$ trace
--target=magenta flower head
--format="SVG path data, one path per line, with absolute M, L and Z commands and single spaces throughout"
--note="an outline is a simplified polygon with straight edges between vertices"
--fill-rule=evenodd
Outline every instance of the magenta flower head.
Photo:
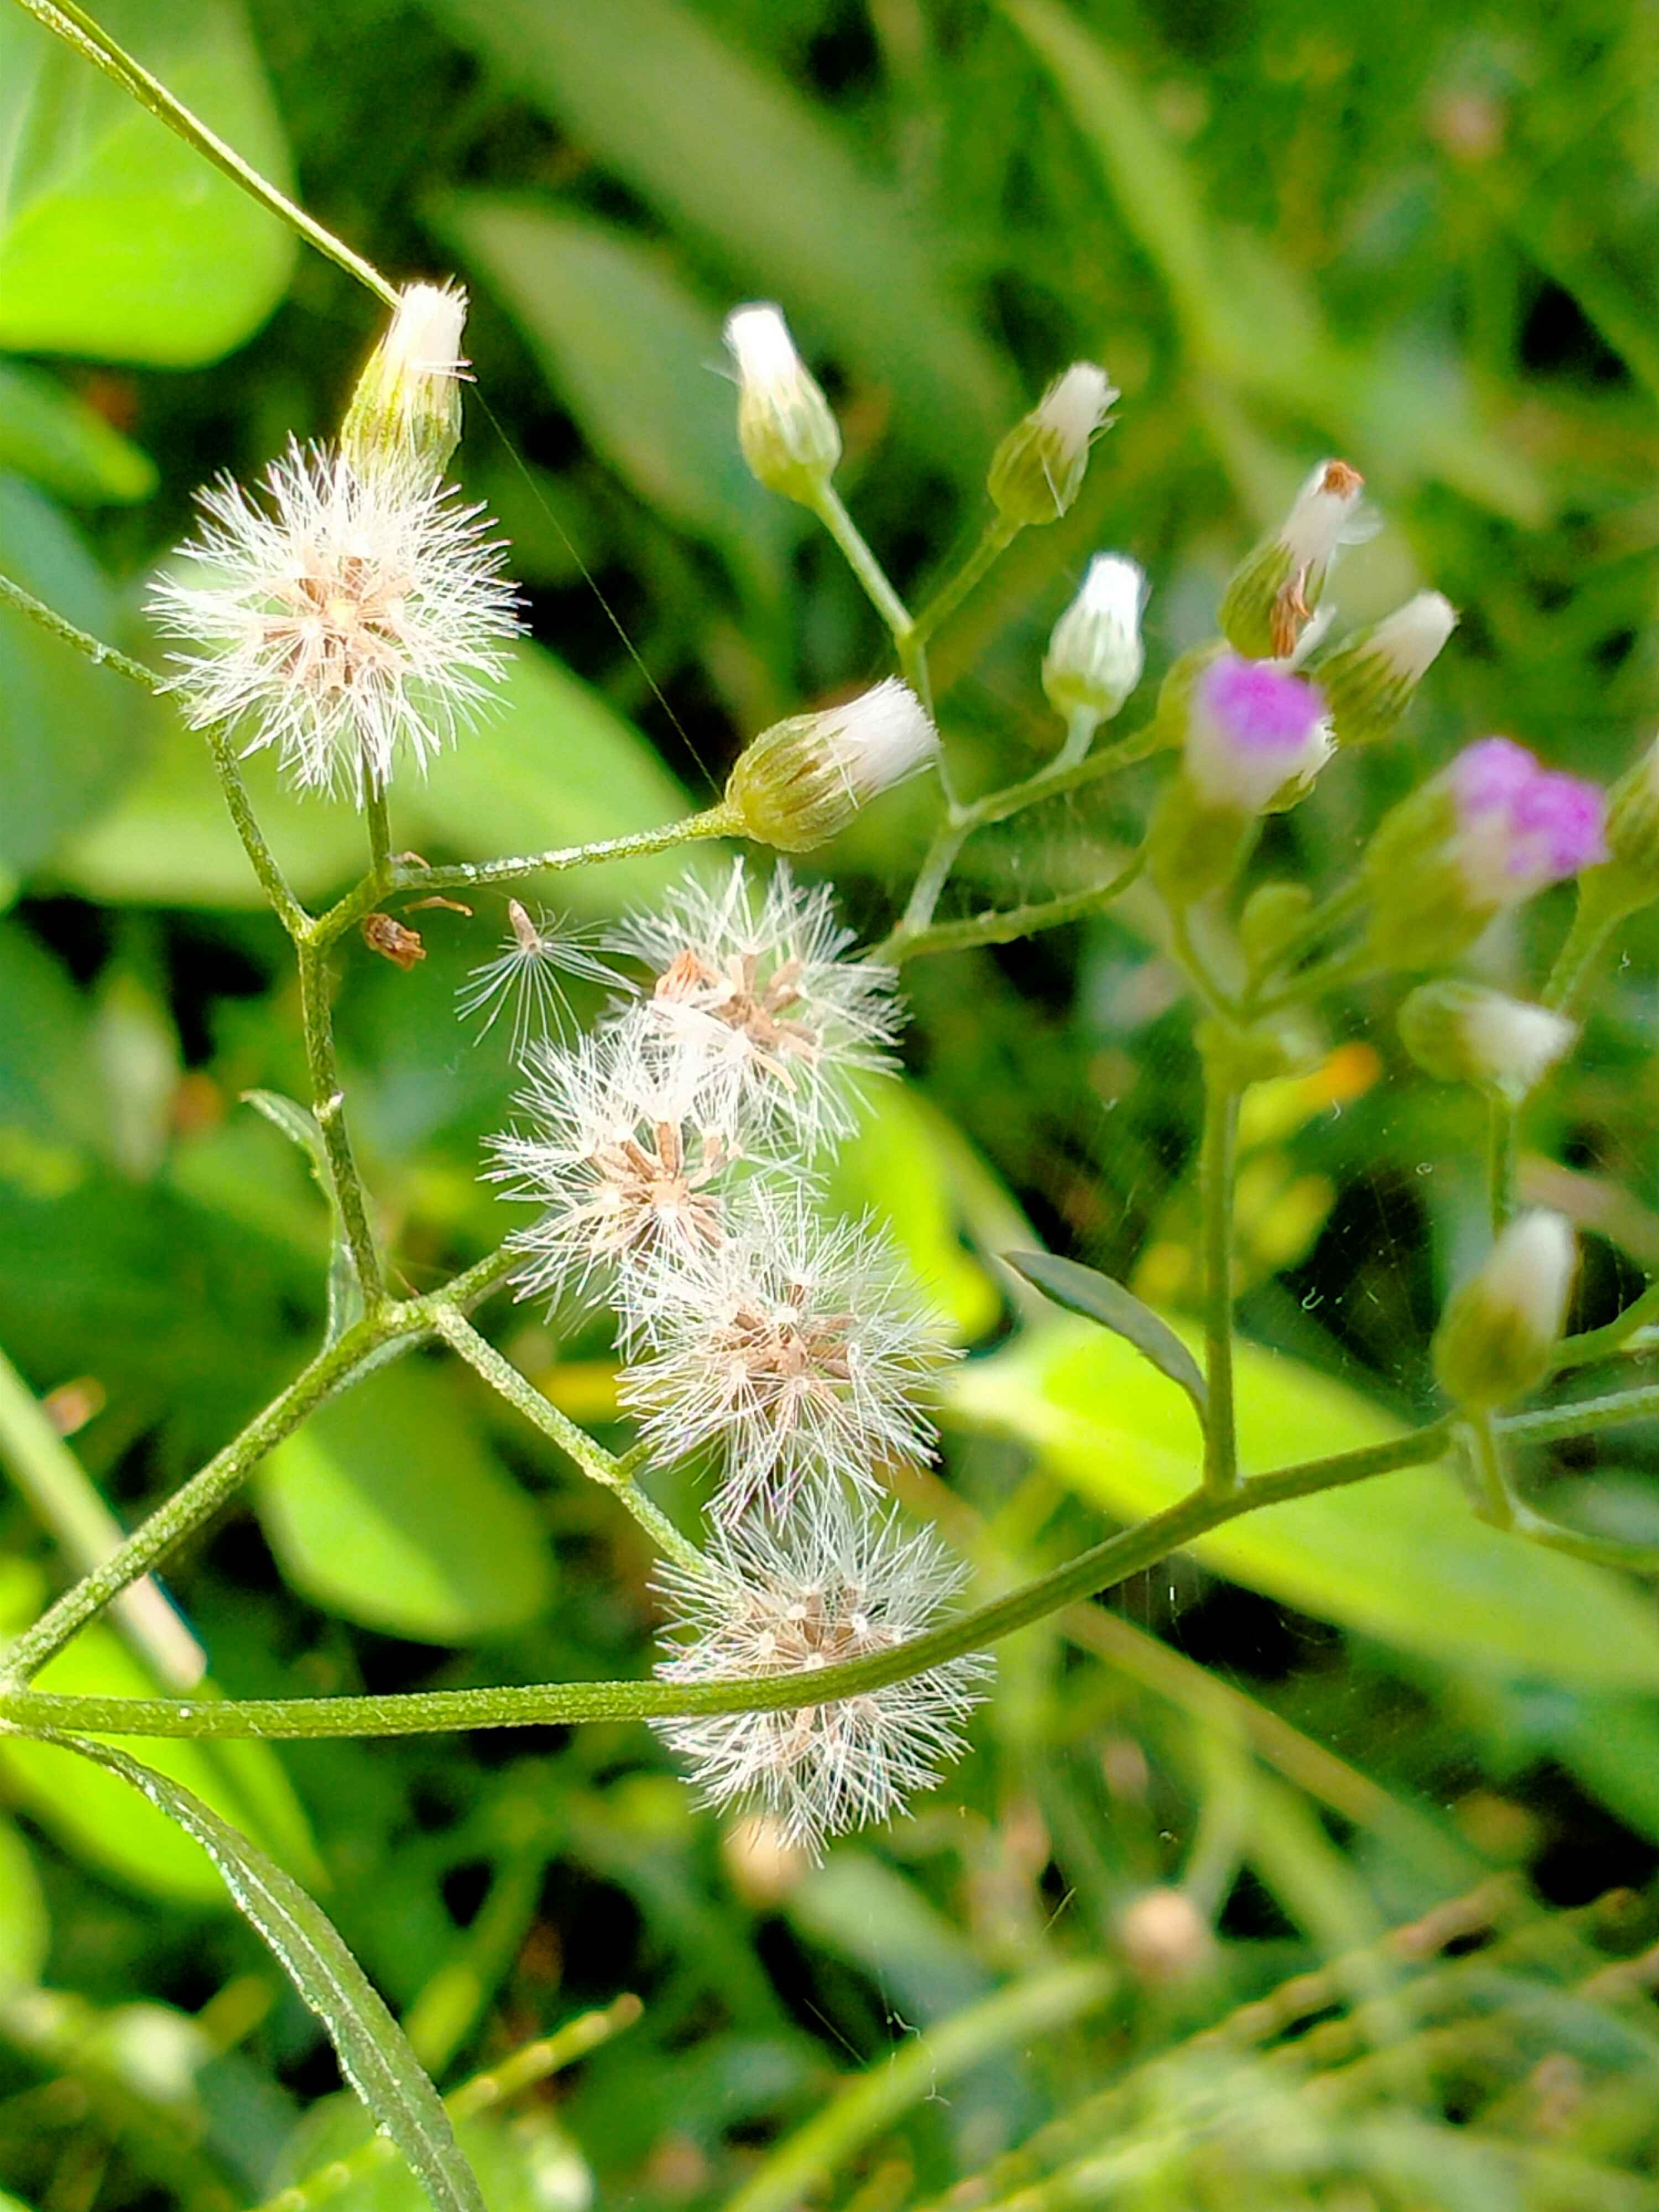
M 1314 684 L 1272 662 L 1249 660 L 1227 652 L 1216 658 L 1198 677 L 1191 694 L 1184 757 L 1187 776 L 1199 800 L 1212 809 L 1252 815 L 1261 813 L 1289 787 L 1297 798 L 1332 754 L 1332 743 L 1322 696 Z
M 1522 745 L 1492 736 L 1467 746 L 1447 769 L 1395 809 L 1379 827 L 1366 856 L 1365 871 L 1374 898 L 1370 943 L 1376 957 L 1397 967 L 1427 967 L 1454 957 L 1470 945 L 1496 914 L 1607 860 L 1605 795 L 1597 787 L 1575 776 L 1547 769 Z

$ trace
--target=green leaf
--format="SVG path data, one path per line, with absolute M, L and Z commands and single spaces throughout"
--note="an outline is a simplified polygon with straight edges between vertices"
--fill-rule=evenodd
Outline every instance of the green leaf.
M 124 679 L 94 664 L 10 607 L 0 606 L 0 868 L 22 873 L 43 860 L 64 835 L 105 803 L 137 757 L 143 701 Z M 14 478 L 0 477 L 0 570 L 82 629 L 107 639 L 115 621 L 112 595 L 70 526 L 46 500 Z
M 117 1784 L 71 1767 L 57 1747 L 15 1735 L 0 1740 L 0 1768 L 33 1814 L 73 1851 L 140 1891 L 196 1905 L 220 1905 L 223 1900 L 219 1881 L 200 1851 L 161 1815 L 135 1805 Z M 146 1754 L 169 1775 L 252 1832 L 309 1879 L 322 1878 L 305 1819 L 274 1751 L 258 1742 L 200 1743 L 181 1740 L 146 1746 Z M 40 1672 L 37 1686 L 54 1692 L 146 1697 L 156 1694 L 153 1678 L 104 1622 L 94 1622 Z M 191 1694 L 199 1700 L 218 1694 L 209 1683 Z
M 940 278 L 948 249 L 914 218 L 908 203 L 857 162 L 847 142 L 781 77 L 726 45 L 698 11 L 670 0 L 605 0 L 600 6 L 545 5 L 543 0 L 438 0 L 436 12 L 585 147 L 705 248 L 712 247 L 744 284 L 779 297 L 808 337 L 824 337 L 850 364 L 892 389 L 909 437 L 955 472 L 987 453 L 991 437 L 1017 410 L 1017 401 L 970 314 Z
M 322 1409 L 273 1453 L 258 1480 L 256 1498 L 262 1524 L 290 1583 L 325 1608 L 365 1626 L 434 1644 L 461 1644 L 522 1626 L 545 1609 L 553 1589 L 550 1553 L 536 1512 L 481 1445 L 462 1415 L 446 1374 L 406 1360 Z
M 18 921 L 0 920 L 0 1005 L 5 1011 L 0 1027 L 0 1183 L 14 1178 L 30 1187 L 30 1166 L 57 1170 L 40 1195 L 56 1195 L 78 1181 L 88 1154 L 102 1148 L 108 1139 L 108 1116 L 99 1081 L 87 1009 L 64 969 Z
M 1540 1678 L 1613 1691 L 1659 1687 L 1659 1630 L 1650 1603 L 1617 1576 L 1497 1531 L 1474 1518 L 1461 1486 L 1443 1467 L 1412 1468 L 1240 1517 L 1194 1543 L 1194 1554 L 1219 1573 L 1320 1617 L 1411 1650 L 1510 1679 Z M 1134 1347 L 1084 1322 L 1059 1322 L 954 1373 L 946 1407 L 953 1420 L 1019 1437 L 1059 1478 L 1126 1523 L 1161 1510 L 1194 1487 L 1200 1473 L 1187 1410 L 1151 1377 Z M 1251 1473 L 1380 1442 L 1400 1432 L 1388 1416 L 1336 1382 L 1262 1347 L 1241 1343 L 1236 1361 L 1242 1461 Z
M 562 2130 L 551 2110 L 544 2106 L 513 2118 L 459 2118 L 454 2122 L 455 2140 L 483 2191 L 489 2212 L 578 2212 L 593 2201 L 593 2178 L 576 2142 Z M 308 2110 L 284 2151 L 280 2174 L 309 2199 L 325 2190 L 332 2212 L 419 2212 L 421 2191 L 404 2166 L 385 2155 L 387 2145 L 372 2134 L 367 2116 L 356 2100 L 343 2094 L 320 2100 Z
M 248 337 L 283 295 L 295 245 L 289 229 L 70 47 L 15 7 L 0 15 L 0 143 L 8 151 L 0 175 L 0 346 L 179 367 L 213 361 Z M 287 149 L 240 9 L 233 0 L 101 0 L 97 14 L 105 29 L 262 173 L 283 188 L 290 181 Z
M 50 1925 L 46 1905 L 27 1843 L 14 1824 L 0 1818 L 0 2002 L 11 1991 L 39 1984 L 46 1964 L 50 1945 Z
M 390 2136 L 440 2212 L 487 2212 L 477 2180 L 458 2148 L 447 2114 L 398 2027 L 326 1916 L 291 1877 L 186 1787 L 108 1745 L 71 1737 L 54 1737 L 53 1743 L 118 1778 L 191 1838 L 210 1859 L 234 1902 L 273 1953 L 301 1998 L 324 2022 L 347 2078 L 380 2125 Z
M 570 410 L 587 441 L 648 504 L 689 532 L 721 547 L 738 573 L 759 583 L 775 578 L 795 508 L 763 489 L 744 463 L 737 437 L 735 387 L 717 372 L 723 360 L 720 317 L 685 284 L 665 255 L 602 225 L 550 212 L 544 205 L 473 194 L 447 203 L 438 227 L 484 275 L 524 330 L 553 387 Z
M 256 1089 L 243 1093 L 244 1100 L 305 1152 L 328 1206 L 331 1223 L 325 1346 L 331 1346 L 364 1313 L 362 1291 L 323 1133 L 311 1111 L 280 1094 Z
M 68 501 L 83 504 L 125 503 L 146 499 L 155 489 L 158 476 L 151 459 L 52 377 L 41 371 L 0 361 L 0 471 L 17 473 Z
M 1096 1270 L 1063 1258 L 1040 1253 L 1006 1253 L 1006 1262 L 1060 1306 L 1103 1326 L 1133 1344 L 1158 1370 L 1186 1391 L 1202 1419 L 1207 1405 L 1207 1386 L 1192 1353 L 1168 1324 L 1124 1286 Z

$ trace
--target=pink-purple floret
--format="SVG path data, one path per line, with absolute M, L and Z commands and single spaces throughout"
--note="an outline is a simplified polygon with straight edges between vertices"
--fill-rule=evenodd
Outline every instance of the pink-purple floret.
M 1298 754 L 1325 714 L 1324 700 L 1314 684 L 1268 663 L 1224 653 L 1205 671 L 1199 686 L 1199 705 L 1227 739 L 1245 753 L 1292 757 Z
M 1606 801 L 1601 788 L 1580 778 L 1543 769 L 1529 751 L 1510 739 L 1494 735 L 1466 747 L 1452 763 L 1449 773 L 1459 815 L 1465 825 L 1501 826 L 1508 848 L 1504 866 L 1510 875 L 1539 885 L 1564 879 L 1607 859 L 1604 836 Z

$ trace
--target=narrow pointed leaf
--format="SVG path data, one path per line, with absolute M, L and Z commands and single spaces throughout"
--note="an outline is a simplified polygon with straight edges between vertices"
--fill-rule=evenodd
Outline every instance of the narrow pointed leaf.
M 1133 1345 L 1157 1369 L 1187 1392 L 1202 1419 L 1208 1395 L 1205 1379 L 1191 1352 L 1164 1322 L 1125 1287 L 1099 1272 L 1063 1258 L 1036 1253 L 1010 1253 L 1003 1255 L 1008 1264 L 1046 1296 L 1065 1309 L 1103 1325 Z
M 330 1206 L 331 1240 L 325 1347 L 331 1346 L 364 1313 L 362 1289 L 322 1133 L 312 1113 L 282 1094 L 255 1089 L 244 1093 L 244 1100 L 304 1151 Z
M 109 1745 L 42 1730 L 39 1738 L 75 1753 L 118 1775 L 188 1833 L 211 1856 L 236 1905 L 264 1939 L 303 2000 L 324 2022 L 350 2085 L 404 2156 L 438 2212 L 487 2212 L 479 2185 L 459 2148 L 444 2106 L 398 2025 L 327 1917 L 296 1882 L 191 1792 Z

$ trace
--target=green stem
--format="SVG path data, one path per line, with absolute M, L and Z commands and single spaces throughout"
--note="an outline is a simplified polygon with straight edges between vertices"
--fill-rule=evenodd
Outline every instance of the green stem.
M 223 728 L 213 725 L 205 732 L 222 794 L 234 824 L 257 878 L 286 931 L 296 942 L 311 926 L 311 917 L 293 892 L 255 817 L 234 750 Z
M 370 878 L 378 884 L 384 884 L 389 878 L 391 848 L 388 794 L 385 785 L 370 781 L 368 788 L 366 805 L 370 853 Z
M 1516 1505 L 1509 1479 L 1502 1443 L 1492 1413 L 1483 1410 L 1471 1414 L 1464 1431 L 1477 1492 L 1479 1516 L 1501 1530 L 1516 1527 Z
M 1555 1350 L 1551 1364 L 1557 1370 L 1584 1364 L 1624 1352 L 1633 1336 L 1650 1323 L 1659 1322 L 1659 1281 L 1653 1282 L 1612 1322 L 1599 1328 L 1563 1339 Z
M 865 2072 L 849 2080 L 798 2130 L 773 2148 L 727 2203 L 724 2212 L 794 2212 L 794 2207 L 819 2199 L 838 2169 L 917 2104 L 939 2094 L 944 2086 L 999 2051 L 1035 2044 L 1107 2002 L 1118 1985 L 1115 1968 L 1100 1960 L 1058 1967 L 997 1991 L 906 2043 Z
M 314 1408 L 357 1379 L 386 1343 L 403 1330 L 386 1322 L 364 1321 L 317 1358 L 231 1442 L 104 1561 L 61 1596 L 40 1620 L 7 1649 L 0 1680 L 21 1683 L 33 1676 L 87 1623 L 209 1520 L 234 1496 L 253 1468 Z
M 248 195 L 357 280 L 391 308 L 398 305 L 398 292 L 372 265 L 317 222 L 250 166 L 108 36 L 94 19 L 72 0 L 19 0 L 28 13 L 121 87 L 123 90 L 236 183 Z
M 1513 1528 L 1517 1534 L 1532 1541 L 1596 1565 L 1637 1574 L 1649 1579 L 1659 1579 L 1659 1547 L 1613 1538 L 1604 1538 L 1566 1528 L 1518 1504 L 1514 1508 Z
M 118 1553 L 125 1539 L 119 1524 L 23 1379 L 0 1352 L 0 1455 L 21 1491 L 79 1572 L 95 1571 Z M 154 1581 L 147 1577 L 122 1592 L 112 1610 L 131 1644 L 148 1661 L 164 1686 L 192 1688 L 205 1672 L 206 1660 L 201 1647 Z
M 1304 970 L 1283 989 L 1255 1003 L 1251 1012 L 1267 1015 L 1292 1006 L 1309 1003 L 1323 994 L 1364 981 L 1383 971 L 1369 945 L 1361 944 Z
M 1205 1481 L 1207 1491 L 1219 1498 L 1231 1497 L 1238 1486 L 1232 1352 L 1234 1198 L 1239 1104 L 1239 1092 L 1206 1066 L 1200 1168 L 1206 1343 Z
M 1502 1435 L 1526 1443 L 1551 1442 L 1594 1432 L 1632 1420 L 1659 1417 L 1659 1385 L 1648 1385 L 1595 1398 L 1504 1417 L 1498 1425 Z
M 432 1316 L 436 1332 L 477 1374 L 570 1457 L 585 1474 L 614 1493 L 661 1551 L 693 1573 L 705 1571 L 708 1564 L 702 1554 L 645 1493 L 629 1470 L 547 1399 L 451 1306 L 438 1304 Z
M 1501 1234 L 1514 1215 L 1516 1201 L 1517 1170 L 1517 1133 L 1516 1109 L 1509 1100 L 1494 1095 L 1490 1103 L 1488 1151 L 1488 1183 L 1490 1218 L 1494 1236 Z
M 1085 890 L 914 930 L 903 922 L 872 951 L 872 957 L 894 963 L 922 956 L 1017 941 L 1038 933 L 1087 917 L 1113 902 L 1142 875 L 1146 863 L 1144 851 L 1136 853 L 1126 866 L 1106 884 Z
M 373 1310 L 386 1296 L 381 1260 L 369 1222 L 365 1190 L 355 1161 L 344 1116 L 344 1096 L 340 1085 L 329 1004 L 328 954 L 319 926 L 295 941 L 302 1023 L 310 1079 L 313 1115 L 320 1128 L 348 1243 L 366 1306 Z
M 1193 935 L 1188 907 L 1170 905 L 1167 908 L 1170 929 L 1170 947 L 1206 1012 L 1232 1027 L 1237 1013 L 1220 984 L 1213 975 Z
M 982 1648 L 1151 1566 L 1239 1515 L 1441 1458 L 1454 1433 L 1447 1419 L 1378 1444 L 1247 1479 L 1226 1496 L 1204 1487 L 1036 1579 L 926 1634 L 871 1656 L 813 1671 L 742 1680 L 683 1683 L 639 1681 L 556 1683 L 376 1696 L 203 1702 L 59 1696 L 20 1689 L 0 1692 L 0 1722 L 109 1733 L 179 1737 L 326 1737 L 395 1735 L 449 1729 L 786 1710 L 868 1692 Z
M 921 936 L 930 926 L 939 896 L 970 830 L 959 807 L 948 804 L 945 819 L 934 836 L 918 872 L 901 921 L 887 942 Z
M 1578 1019 L 1600 954 L 1620 921 L 1626 918 L 1626 908 L 1615 904 L 1611 907 L 1581 884 L 1572 926 L 1559 951 L 1540 996 L 1542 1004 L 1571 1018 Z
M 9 577 L 0 574 L 0 605 L 9 605 L 95 664 L 107 668 L 156 696 L 167 690 L 167 680 L 148 666 L 85 632 Z
M 907 606 L 894 588 L 883 567 L 829 480 L 825 481 L 812 507 L 901 649 L 916 629 Z
M 1063 770 L 1079 765 L 1088 756 L 1103 717 L 1092 708 L 1080 707 L 1073 708 L 1068 717 L 1066 738 L 1052 765 L 1055 769 Z
M 1020 526 L 997 514 L 988 523 L 981 538 L 963 565 L 941 587 L 915 617 L 911 629 L 917 641 L 926 642 L 970 592 L 1018 534 Z

